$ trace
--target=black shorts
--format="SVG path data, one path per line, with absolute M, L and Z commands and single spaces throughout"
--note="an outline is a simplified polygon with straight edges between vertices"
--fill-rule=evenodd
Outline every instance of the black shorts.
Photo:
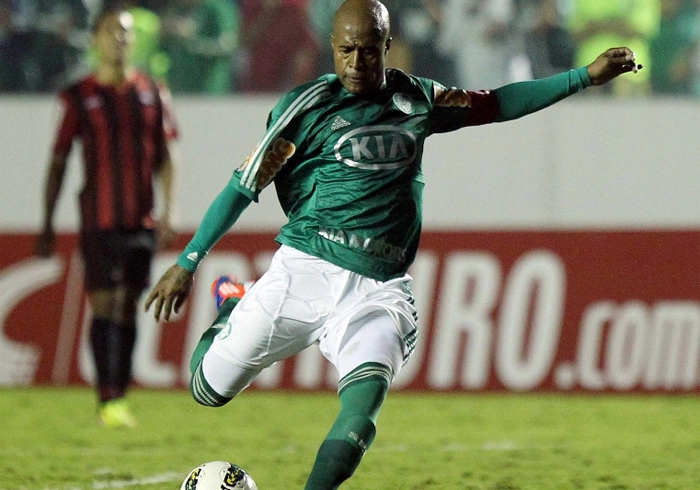
M 149 285 L 151 265 L 155 250 L 155 234 L 153 230 L 115 231 L 82 232 L 80 242 L 85 268 L 85 283 L 87 290 L 106 289 L 112 289 L 119 286 L 126 286 L 142 290 Z

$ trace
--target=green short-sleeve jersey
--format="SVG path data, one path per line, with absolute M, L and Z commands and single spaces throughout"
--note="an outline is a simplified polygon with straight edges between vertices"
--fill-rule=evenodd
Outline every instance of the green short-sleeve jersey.
M 384 280 L 404 274 L 415 258 L 420 233 L 423 180 L 421 164 L 425 138 L 433 132 L 442 132 L 463 127 L 463 116 L 451 118 L 443 113 L 437 122 L 433 120 L 435 94 L 445 88 L 433 81 L 409 75 L 397 70 L 387 70 L 387 84 L 381 91 L 370 96 L 356 96 L 346 91 L 335 75 L 326 75 L 287 94 L 270 113 L 266 135 L 244 165 L 234 173 L 233 184 L 253 199 L 273 179 L 279 200 L 288 220 L 277 237 L 277 241 L 368 277 Z M 294 152 L 284 164 L 278 155 L 290 147 L 289 143 L 294 144 Z
M 386 71 L 386 84 L 376 93 L 361 96 L 348 93 L 335 75 L 326 75 L 285 95 L 270 114 L 265 136 L 209 207 L 194 236 L 178 259 L 177 265 L 194 272 L 207 253 L 265 187 L 274 182 L 281 205 L 288 218 L 276 240 L 360 274 L 380 280 L 385 280 L 403 275 L 415 258 L 420 234 L 423 181 L 421 163 L 425 139 L 430 134 L 450 131 L 469 126 L 514 120 L 545 108 L 591 85 L 586 66 L 543 79 L 514 83 L 491 91 L 469 92 L 457 89 L 448 89 L 436 82 L 391 69 Z

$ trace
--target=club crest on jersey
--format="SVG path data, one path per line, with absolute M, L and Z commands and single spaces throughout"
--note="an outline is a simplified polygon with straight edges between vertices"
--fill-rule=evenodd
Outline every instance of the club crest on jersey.
M 411 99 L 407 96 L 400 93 L 396 93 L 393 97 L 393 101 L 397 108 L 401 111 L 406 114 L 410 114 L 412 112 L 413 108 Z
M 141 104 L 146 105 L 150 105 L 154 104 L 155 101 L 154 96 L 150 91 L 140 91 L 138 96 L 141 103 Z
M 342 136 L 335 145 L 334 150 L 337 161 L 352 167 L 367 170 L 387 170 L 401 168 L 410 165 L 415 161 L 418 149 L 415 135 L 402 127 L 389 125 L 379 125 L 377 126 L 364 126 L 350 131 Z
M 84 105 L 85 109 L 90 110 L 96 109 L 102 106 L 102 102 L 100 97 L 96 95 L 88 97 L 84 100 Z

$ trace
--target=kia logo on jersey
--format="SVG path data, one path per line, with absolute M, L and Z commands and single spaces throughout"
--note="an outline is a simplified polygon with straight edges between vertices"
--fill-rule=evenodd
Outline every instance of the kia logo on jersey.
M 398 126 L 384 125 L 360 127 L 346 133 L 339 139 L 334 148 L 336 159 L 349 166 L 365 170 L 386 170 L 407 167 L 415 161 L 417 154 L 416 137 L 410 132 Z

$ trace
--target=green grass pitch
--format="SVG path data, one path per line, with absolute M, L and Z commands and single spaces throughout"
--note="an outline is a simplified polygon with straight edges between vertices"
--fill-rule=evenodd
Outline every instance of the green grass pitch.
M 496 490 L 597 489 L 700 489 L 700 399 L 694 396 L 621 396 L 428 394 L 391 393 L 379 417 L 377 438 L 354 477 L 341 488 L 345 490 L 447 490 L 474 489 Z M 253 476 L 261 490 L 301 490 L 318 448 L 335 416 L 338 399 L 332 394 L 246 392 L 227 406 L 216 409 L 198 407 L 185 391 L 134 390 L 130 396 L 131 407 L 139 422 L 137 429 L 109 430 L 96 424 L 94 394 L 89 388 L 0 389 L 0 490 L 177 489 L 188 471 L 202 462 L 221 459 L 239 464 Z

